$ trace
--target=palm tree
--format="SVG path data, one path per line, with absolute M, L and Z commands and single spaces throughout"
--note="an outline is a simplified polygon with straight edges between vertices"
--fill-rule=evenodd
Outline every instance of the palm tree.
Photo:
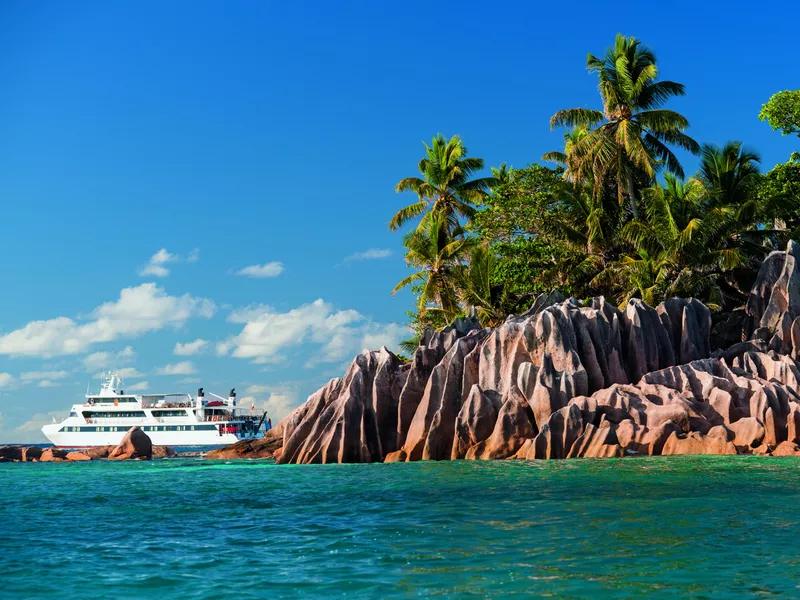
M 633 215 L 637 214 L 637 185 L 648 185 L 653 180 L 658 169 L 664 166 L 671 172 L 682 177 L 683 169 L 668 145 L 675 145 L 694 153 L 699 151 L 698 143 L 682 132 L 689 126 L 687 119 L 678 113 L 660 108 L 671 97 L 685 95 L 684 85 L 670 81 L 657 81 L 658 73 L 655 54 L 634 37 L 627 38 L 618 33 L 614 46 L 608 49 L 601 59 L 589 53 L 587 60 L 587 68 L 598 75 L 600 93 L 603 103 L 603 111 L 580 108 L 559 111 L 551 119 L 551 129 L 558 126 L 585 127 L 589 132 L 573 146 L 570 152 L 578 162 L 591 161 L 595 182 L 595 193 L 602 193 L 604 185 L 609 179 L 615 182 L 620 204 L 627 195 Z
M 492 176 L 495 181 L 493 182 L 493 186 L 501 185 L 511 183 L 513 168 L 508 167 L 507 163 L 503 162 L 499 167 L 491 167 Z
M 722 148 L 712 144 L 704 144 L 700 153 L 701 161 L 698 177 L 705 187 L 708 195 L 717 205 L 746 207 L 749 203 L 751 210 L 757 202 L 755 190 L 760 180 L 760 171 L 758 166 L 760 159 L 758 153 L 743 146 L 741 141 L 729 141 Z
M 757 193 L 759 178 L 757 154 L 743 148 L 740 142 L 730 142 L 722 148 L 704 144 L 701 153 L 701 165 L 697 176 L 685 181 L 666 173 L 664 186 L 657 184 L 643 191 L 644 218 L 630 220 L 621 231 L 622 237 L 634 245 L 635 252 L 623 255 L 610 269 L 607 277 L 616 281 L 623 302 L 631 292 L 656 303 L 673 294 L 698 296 L 715 308 L 725 303 L 728 296 L 743 300 L 749 287 L 740 281 L 765 253 L 761 239 L 770 232 L 761 226 L 767 212 Z
M 401 180 L 396 186 L 396 192 L 411 191 L 417 194 L 418 201 L 398 211 L 389 224 L 389 228 L 394 231 L 410 220 L 426 213 L 442 215 L 451 231 L 461 226 L 459 218 L 469 219 L 475 214 L 475 204 L 480 204 L 496 180 L 492 177 L 469 179 L 473 174 L 484 168 L 484 161 L 479 158 L 468 157 L 466 147 L 459 136 L 454 136 L 447 140 L 440 134 L 433 138 L 431 146 L 425 144 L 426 156 L 419 161 L 418 168 L 422 177 L 411 177 Z
M 667 172 L 664 179 L 664 185 L 656 184 L 644 190 L 642 196 L 645 218 L 630 220 L 621 231 L 623 238 L 635 245 L 637 249 L 653 254 L 657 252 L 667 253 L 675 263 L 687 263 L 696 257 L 691 242 L 702 235 L 705 190 L 701 181 L 694 177 L 685 181 Z
M 587 135 L 588 131 L 584 126 L 575 126 L 563 135 L 565 146 L 564 151 L 553 151 L 546 153 L 542 156 L 542 160 L 549 162 L 554 162 L 565 169 L 563 175 L 566 180 L 574 182 L 588 182 L 591 178 L 591 161 L 582 160 L 572 151 L 576 144 Z
M 510 291 L 510 286 L 496 279 L 499 261 L 493 250 L 482 245 L 478 245 L 471 249 L 468 262 L 456 271 L 456 279 L 457 293 L 465 306 L 472 307 L 476 310 L 480 323 L 484 326 L 495 327 L 501 324 L 516 308 L 520 298 Z
M 638 297 L 651 306 L 655 306 L 668 296 L 671 269 L 674 265 L 667 251 L 663 248 L 657 248 L 652 253 L 643 248 L 639 248 L 634 252 L 623 254 L 616 262 L 598 275 L 595 280 L 597 282 L 606 280 L 620 291 L 616 296 L 621 310 L 632 297 Z
M 462 260 L 474 243 L 473 239 L 463 237 L 460 229 L 451 232 L 446 216 L 433 212 L 417 229 L 406 234 L 404 244 L 407 249 L 406 260 L 407 264 L 419 270 L 400 281 L 392 291 L 393 295 L 401 289 L 415 284 L 421 286 L 418 301 L 418 309 L 421 321 L 425 321 L 425 317 L 440 316 L 447 322 L 459 315 L 459 304 L 456 286 L 456 272 L 462 265 Z
M 759 255 L 762 250 L 760 241 L 767 232 L 758 228 L 764 216 L 762 202 L 758 195 L 758 188 L 761 177 L 758 165 L 760 158 L 757 153 L 744 147 L 741 142 L 733 141 L 722 147 L 704 143 L 701 153 L 701 162 L 697 177 L 705 188 L 705 197 L 702 208 L 705 234 L 699 241 L 706 251 L 702 253 L 705 261 L 727 270 L 738 267 L 748 262 L 748 255 L 754 251 Z

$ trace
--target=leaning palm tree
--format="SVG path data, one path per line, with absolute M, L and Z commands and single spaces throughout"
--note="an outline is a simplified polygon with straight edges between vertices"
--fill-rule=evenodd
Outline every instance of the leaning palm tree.
M 417 229 L 405 235 L 404 244 L 407 249 L 406 263 L 418 270 L 400 281 L 392 291 L 393 295 L 407 286 L 419 285 L 418 308 L 421 322 L 427 317 L 439 316 L 448 322 L 459 314 L 459 303 L 456 285 L 456 272 L 462 265 L 462 260 L 474 242 L 471 238 L 464 238 L 460 229 L 451 231 L 444 215 L 433 213 Z
M 487 327 L 495 327 L 499 325 L 516 309 L 520 298 L 510 290 L 510 285 L 502 282 L 496 277 L 499 264 L 499 260 L 493 250 L 483 245 L 477 245 L 470 250 L 469 259 L 463 266 L 456 271 L 456 282 L 457 292 L 464 305 L 475 309 L 480 323 Z
M 678 113 L 660 108 L 671 97 L 685 95 L 684 85 L 670 81 L 659 81 L 655 54 L 634 37 L 627 38 L 618 33 L 614 46 L 608 49 L 601 59 L 589 53 L 587 60 L 588 70 L 598 74 L 603 110 L 576 108 L 559 111 L 551 119 L 551 128 L 562 126 L 587 128 L 588 133 L 572 147 L 571 153 L 578 162 L 590 161 L 595 180 L 595 193 L 601 193 L 608 180 L 615 182 L 620 203 L 627 197 L 633 214 L 637 214 L 637 186 L 648 185 L 653 180 L 658 169 L 665 165 L 667 170 L 682 177 L 683 169 L 668 145 L 678 146 L 694 153 L 699 151 L 698 143 L 683 132 L 690 126 L 687 119 Z
M 467 149 L 459 136 L 454 136 L 447 141 L 442 135 L 437 135 L 433 140 L 431 146 L 425 144 L 426 156 L 419 161 L 418 168 L 422 177 L 411 177 L 401 180 L 396 186 L 396 192 L 411 191 L 417 194 L 418 201 L 399 210 L 389 223 L 389 228 L 394 231 L 413 218 L 428 214 L 442 215 L 451 232 L 461 225 L 460 219 L 469 219 L 475 214 L 475 205 L 480 204 L 496 180 L 492 177 L 471 179 L 472 175 L 485 167 L 482 159 L 467 156 Z

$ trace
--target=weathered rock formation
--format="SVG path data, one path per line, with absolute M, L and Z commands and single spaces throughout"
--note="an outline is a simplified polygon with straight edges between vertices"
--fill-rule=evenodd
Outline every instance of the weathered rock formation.
M 144 459 L 148 459 L 152 458 L 152 443 L 148 435 L 138 427 L 134 425 L 126 434 L 122 439 L 119 445 L 110 452 L 107 458 L 120 460 L 131 458 Z
M 209 452 L 206 456 L 207 459 L 217 459 L 224 460 L 244 458 L 252 459 L 271 458 L 275 458 L 275 451 L 280 449 L 283 444 L 283 429 L 285 420 L 280 425 L 268 431 L 264 437 L 256 440 L 244 440 Z
M 150 438 L 139 427 L 133 427 L 123 438 L 120 444 L 116 446 L 101 446 L 86 448 L 79 451 L 69 451 L 54 447 L 44 448 L 33 446 L 20 446 L 16 445 L 0 446 L 0 462 L 69 462 L 86 461 L 98 459 L 111 459 L 115 460 L 132 459 L 168 458 L 179 456 L 177 452 L 170 447 L 152 445 Z
M 771 253 L 763 263 L 744 312 L 741 343 L 711 351 L 712 312 L 698 300 L 673 298 L 654 308 L 634 298 L 621 310 L 599 297 L 585 304 L 555 293 L 537 298 L 530 310 L 493 329 L 481 329 L 475 320 L 462 320 L 443 331 L 427 331 L 410 362 L 405 365 L 385 348 L 358 355 L 343 378 L 331 380 L 279 424 L 265 440 L 220 451 L 219 457 L 274 454 L 278 463 L 385 462 L 460 459 L 538 459 L 651 455 L 756 453 L 786 456 L 800 452 L 800 272 L 800 246 L 791 241 L 785 251 Z

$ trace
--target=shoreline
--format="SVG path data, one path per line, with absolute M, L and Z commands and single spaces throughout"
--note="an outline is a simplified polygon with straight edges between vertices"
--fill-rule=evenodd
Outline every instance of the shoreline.
M 739 325 L 743 339 L 727 348 L 711 349 L 712 313 L 699 300 L 674 298 L 652 307 L 635 298 L 621 310 L 600 297 L 584 302 L 558 294 L 540 295 L 528 311 L 493 328 L 482 328 L 476 318 L 460 319 L 442 330 L 427 329 L 411 360 L 405 363 L 387 349 L 361 352 L 342 378 L 332 379 L 259 441 L 235 444 L 207 455 L 207 459 L 275 456 L 279 464 L 472 460 L 597 458 L 639 455 L 744 454 L 779 456 L 800 455 L 800 305 L 789 300 L 800 296 L 800 246 L 790 241 L 785 251 L 773 251 L 762 264 Z

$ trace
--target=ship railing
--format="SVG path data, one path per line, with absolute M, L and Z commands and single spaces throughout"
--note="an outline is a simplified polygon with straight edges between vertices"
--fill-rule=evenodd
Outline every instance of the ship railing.
M 182 402 L 178 403 L 174 402 L 160 404 L 156 402 L 144 402 L 144 400 L 141 404 L 142 408 L 155 409 L 164 409 L 187 408 L 197 408 L 196 402 Z
M 164 424 L 186 424 L 184 423 L 176 423 L 176 420 L 181 419 L 185 420 L 188 416 L 182 416 L 178 417 L 164 417 L 142 418 L 108 418 L 104 417 L 94 418 L 86 418 L 85 421 L 87 424 L 110 425 L 132 425 L 157 423 Z M 193 419 L 191 422 L 195 422 Z
M 105 418 L 101 417 L 99 418 L 86 418 L 85 421 L 88 424 L 108 425 L 111 426 L 147 424 L 153 422 L 153 419 L 141 418 Z

